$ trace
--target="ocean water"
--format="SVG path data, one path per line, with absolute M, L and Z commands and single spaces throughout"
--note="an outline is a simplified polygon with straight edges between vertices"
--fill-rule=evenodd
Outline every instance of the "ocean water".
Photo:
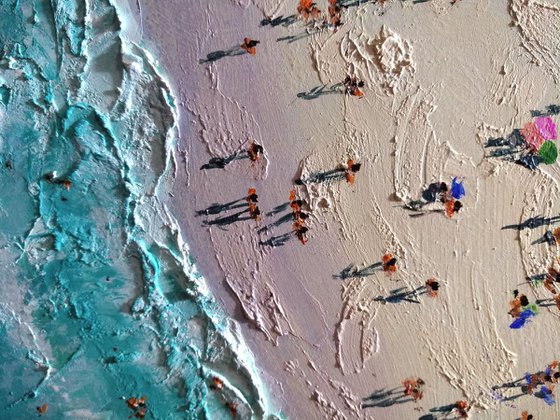
M 237 403 L 237 418 L 273 417 L 250 353 L 246 348 L 236 326 L 213 302 L 189 255 L 176 223 L 166 206 L 175 167 L 173 149 L 177 134 L 178 115 L 171 89 L 150 53 L 127 37 L 128 15 L 109 0 L 4 0 L 0 5 L 0 261 L 2 270 L 0 304 L 0 419 L 37 418 L 36 407 L 48 404 L 47 418 L 123 419 L 134 413 L 124 401 L 130 397 L 147 396 L 147 418 L 232 418 L 227 403 Z M 223 379 L 223 390 L 209 388 L 213 376 Z

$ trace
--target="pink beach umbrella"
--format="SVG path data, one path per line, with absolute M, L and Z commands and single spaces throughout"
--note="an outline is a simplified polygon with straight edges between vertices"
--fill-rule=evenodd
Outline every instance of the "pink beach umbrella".
M 528 145 L 536 152 L 537 152 L 542 144 L 545 140 L 541 134 L 539 129 L 536 124 L 532 122 L 527 122 L 521 130 L 521 134 Z
M 535 119 L 535 124 L 541 136 L 546 140 L 557 140 L 557 129 L 556 125 L 550 116 L 545 117 L 539 117 Z

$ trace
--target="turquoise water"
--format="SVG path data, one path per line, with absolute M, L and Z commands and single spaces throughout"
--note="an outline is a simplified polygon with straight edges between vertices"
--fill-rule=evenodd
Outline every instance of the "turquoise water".
M 37 418 L 36 407 L 48 403 L 47 418 L 78 418 L 123 419 L 133 413 L 124 400 L 131 397 L 147 396 L 148 418 L 230 418 L 227 402 L 237 402 L 238 418 L 261 418 L 268 415 L 268 405 L 250 355 L 235 327 L 216 307 L 194 267 L 174 219 L 165 206 L 175 164 L 172 152 L 177 133 L 177 113 L 172 92 L 148 52 L 125 37 L 123 26 L 127 17 L 109 1 L 7 0 L 0 5 L 0 141 L 0 265 L 3 271 L 0 304 L 0 419 Z M 208 384 L 214 375 L 225 382 L 224 390 L 211 390 Z

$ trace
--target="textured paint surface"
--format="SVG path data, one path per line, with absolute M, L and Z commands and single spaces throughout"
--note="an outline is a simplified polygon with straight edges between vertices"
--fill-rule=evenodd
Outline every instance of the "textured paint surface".
M 126 35 L 127 12 L 108 1 L 10 1 L 1 4 L 0 43 L 3 47 L 0 63 L 0 161 L 0 240 L 3 275 L 0 302 L 0 418 L 35 418 L 36 407 L 48 402 L 49 418 L 126 418 L 131 412 L 123 398 L 146 396 L 149 418 L 228 418 L 227 402 L 238 402 L 237 412 L 244 417 L 263 417 L 268 409 L 249 351 L 245 348 L 236 325 L 229 321 L 209 297 L 203 278 L 195 270 L 176 223 L 165 204 L 176 165 L 172 152 L 177 136 L 177 109 L 174 97 L 151 55 Z M 210 377 L 223 377 L 224 389 L 219 395 L 209 390 Z
M 559 409 L 534 396 L 515 397 L 520 388 L 503 386 L 538 370 L 558 357 L 552 328 L 559 316 L 555 306 L 542 307 L 518 329 L 509 328 L 514 319 L 507 313 L 514 288 L 534 301 L 551 297 L 543 287 L 526 281 L 527 276 L 541 275 L 554 263 L 558 248 L 539 241 L 552 225 L 536 224 L 534 229 L 502 229 L 540 216 L 551 219 L 558 214 L 558 164 L 540 165 L 538 152 L 529 155 L 537 169 L 514 163 L 510 155 L 490 155 L 489 139 L 516 137 L 528 121 L 536 125 L 540 137 L 552 135 L 536 118 L 558 103 L 557 76 L 559 11 L 552 0 L 398 1 L 342 1 L 341 26 L 336 30 L 295 17 L 299 1 L 237 0 L 218 2 L 192 1 L 188 6 L 177 0 L 161 8 L 146 0 L 134 7 L 145 37 L 152 40 L 176 90 L 181 119 L 178 146 L 181 154 L 171 207 L 214 294 L 243 325 L 243 330 L 276 404 L 291 418 L 350 418 L 408 419 L 444 417 L 446 408 L 461 399 L 469 402 L 473 419 L 517 418 L 525 408 L 538 418 L 557 419 Z M 424 190 L 432 183 L 445 182 L 451 187 L 457 177 L 452 193 L 461 199 L 464 209 L 449 219 L 438 201 L 422 205 L 424 216 L 414 217 L 402 205 L 422 199 Z M 422 401 L 368 406 L 367 397 L 380 390 L 400 389 L 402 380 L 415 374 L 427 382 Z M 257 189 L 263 221 L 233 219 L 234 209 L 211 215 L 203 211 L 243 198 L 251 186 Z M 249 140 L 264 146 L 266 159 L 257 165 L 238 159 L 222 169 L 200 170 L 203 164 L 244 151 Z M 308 242 L 304 247 L 293 234 L 289 194 L 294 187 L 308 217 Z M 352 185 L 336 169 L 350 159 L 363 164 Z M 345 94 L 343 82 L 348 74 L 364 82 L 362 98 Z M 389 276 L 376 265 L 388 251 L 397 259 L 398 270 Z M 255 56 L 234 53 L 245 37 L 259 40 Z M 417 292 L 431 277 L 441 283 L 437 299 Z M 328 1 L 316 0 L 316 7 L 326 12 Z M 548 115 L 557 125 L 558 113 Z
M 241 418 L 287 417 L 297 419 L 428 419 L 453 417 L 455 401 L 468 401 L 473 419 L 519 418 L 526 409 L 538 419 L 559 419 L 558 406 L 546 385 L 534 384 L 533 375 L 559 358 L 554 327 L 560 315 L 542 281 L 560 256 L 552 231 L 557 223 L 559 186 L 555 125 L 560 122 L 558 83 L 560 8 L 555 0 L 518 0 L 342 1 L 340 28 L 296 17 L 297 0 L 185 0 L 109 2 L 15 0 L 2 4 L 0 79 L 1 146 L 0 239 L 4 291 L 0 299 L 0 358 L 2 417 L 36 417 L 35 408 L 46 402 L 54 418 L 122 418 L 131 414 L 123 398 L 147 396 L 148 417 L 163 418 Z M 307 245 L 293 234 L 292 188 L 306 215 Z M 402 381 L 416 375 L 426 382 L 422 401 L 403 398 Z M 435 198 L 443 181 L 464 206 L 458 214 Z M 507 314 L 514 289 L 528 297 L 516 320 Z M 250 220 L 247 196 L 252 187 L 257 191 L 262 221 Z M 260 159 L 251 162 L 246 151 L 254 141 L 265 149 Z M 240 47 L 246 37 L 260 41 L 253 56 Z M 437 298 L 427 295 L 425 283 L 434 278 L 440 282 Z M 346 167 L 349 159 L 362 165 L 350 184 Z M 351 95 L 345 77 L 355 78 L 363 95 Z M 211 388 L 213 376 L 224 383 L 224 389 Z M 316 0 L 317 7 L 327 11 L 327 0 Z M 520 391 L 529 385 L 536 389 L 532 396 Z M 386 266 L 395 257 L 395 270 Z

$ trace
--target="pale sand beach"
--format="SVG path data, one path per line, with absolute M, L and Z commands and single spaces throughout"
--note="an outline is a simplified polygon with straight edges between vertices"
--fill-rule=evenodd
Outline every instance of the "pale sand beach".
M 559 419 L 558 405 L 550 406 L 534 395 L 520 395 L 520 387 L 501 386 L 543 369 L 558 357 L 556 327 L 560 312 L 555 306 L 543 307 L 521 330 L 510 329 L 509 303 L 516 288 L 533 302 L 551 297 L 542 285 L 531 286 L 526 277 L 545 273 L 559 255 L 557 245 L 534 244 L 549 227 L 501 229 L 533 217 L 558 215 L 559 165 L 540 165 L 536 171 L 498 157 L 488 157 L 487 139 L 506 136 L 533 119 L 530 112 L 558 103 L 560 5 L 554 0 L 478 0 L 413 2 L 409 1 L 361 2 L 342 9 L 340 28 L 315 29 L 296 18 L 274 26 L 260 21 L 296 14 L 297 1 L 140 1 L 129 4 L 137 19 L 143 42 L 151 48 L 175 95 L 179 112 L 179 132 L 173 193 L 167 202 L 213 295 L 237 323 L 256 361 L 272 408 L 291 419 L 392 419 L 453 418 L 453 403 L 466 399 L 472 419 L 514 419 L 526 409 L 538 419 Z M 402 205 L 418 198 L 431 182 L 451 183 L 454 176 L 464 180 L 466 194 L 461 211 L 450 218 L 436 211 L 416 218 Z M 362 164 L 353 185 L 341 180 L 294 185 L 294 180 L 345 165 L 349 158 Z M 308 242 L 305 246 L 291 233 L 289 194 L 294 186 L 307 214 Z M 250 139 L 264 147 L 264 156 L 253 165 L 249 159 L 231 161 L 225 168 L 199 169 L 213 158 L 223 158 L 247 149 Z M 256 187 L 262 220 L 215 221 L 244 209 L 247 190 Z M 390 275 L 378 270 L 343 278 L 335 277 L 353 263 L 358 271 L 380 261 L 387 251 L 397 257 L 397 271 Z M 414 290 L 434 276 L 441 284 L 438 297 L 419 295 L 410 300 L 389 299 L 393 290 Z M 402 398 L 401 381 L 414 375 L 425 380 L 424 397 L 418 403 Z M 231 54 L 205 63 L 208 54 L 237 48 L 246 36 L 259 41 L 256 56 Z M 340 84 L 348 74 L 364 81 L 363 98 L 345 94 Z M 378 391 L 398 388 L 399 395 L 387 404 L 363 399 Z M 220 214 L 196 214 L 212 205 L 238 201 L 239 206 Z M 317 0 L 317 7 L 326 11 L 327 1 Z M 270 247 L 271 238 L 288 242 Z M 325 86 L 321 95 L 312 89 Z M 269 214 L 283 204 L 282 212 Z

